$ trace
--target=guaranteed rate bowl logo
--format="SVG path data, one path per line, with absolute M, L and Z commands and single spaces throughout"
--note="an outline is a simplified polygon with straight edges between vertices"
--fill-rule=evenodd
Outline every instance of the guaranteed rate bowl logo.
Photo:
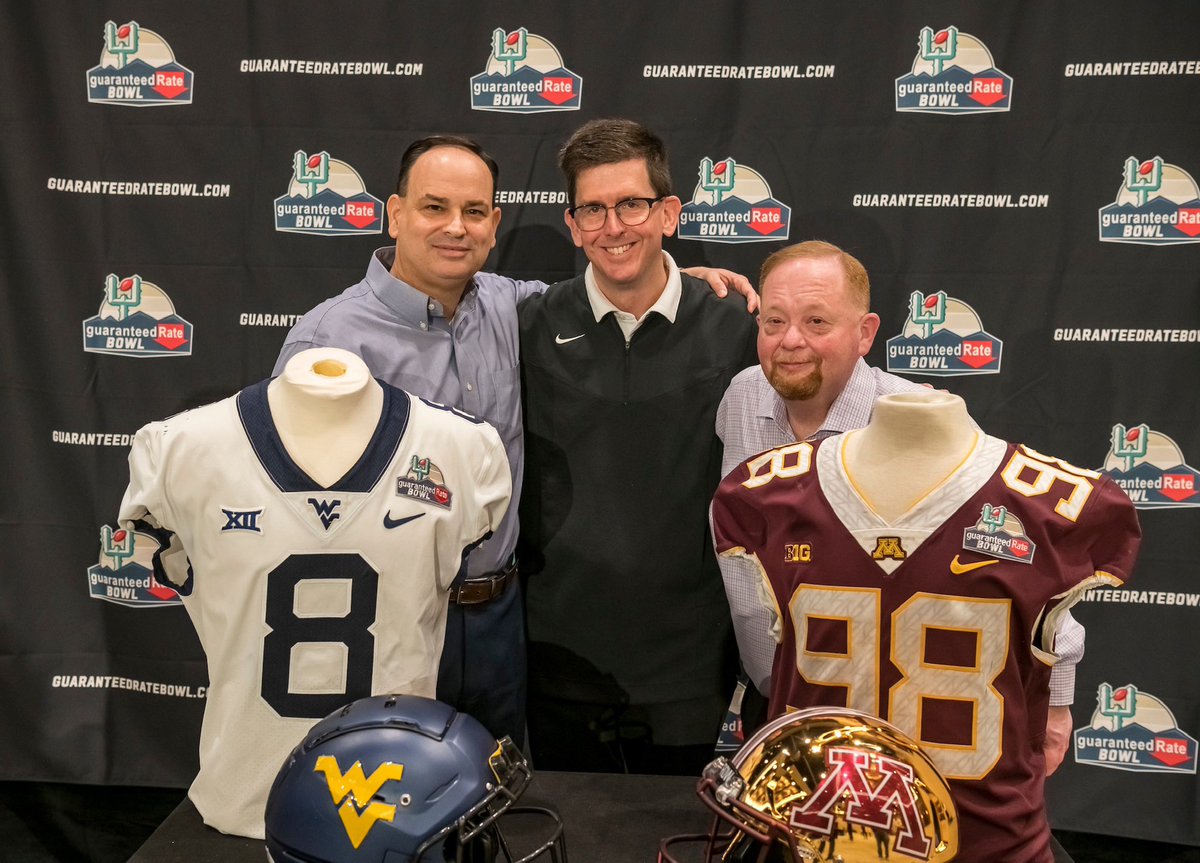
M 786 240 L 789 236 L 791 208 L 773 197 L 768 183 L 757 171 L 730 158 L 715 163 L 706 156 L 700 163 L 699 178 L 691 201 L 683 205 L 679 221 L 678 236 L 682 239 L 735 243 Z
M 161 288 L 135 274 L 122 278 L 110 273 L 106 278 L 104 296 L 97 315 L 83 321 L 83 348 L 85 352 L 143 358 L 191 355 L 193 342 L 193 325 L 177 314 L 170 298 Z
M 1120 485 L 1138 509 L 1150 509 L 1200 506 L 1200 472 L 1186 464 L 1182 452 L 1173 439 L 1164 434 L 1152 430 L 1144 423 L 1136 426 L 1114 425 L 1111 435 L 1111 446 L 1102 471 Z
M 914 291 L 910 296 L 909 315 L 901 335 L 890 338 L 887 342 L 887 371 L 900 374 L 942 376 L 999 373 L 1001 365 L 1002 341 L 984 330 L 981 320 L 972 307 L 942 291 L 927 295 Z
M 193 95 L 193 72 L 177 62 L 168 43 L 156 32 L 143 28 L 134 20 L 120 25 L 110 20 L 105 25 L 104 47 L 98 65 L 88 70 L 86 81 L 89 102 L 143 107 L 153 106 L 191 104 Z
M 1144 161 L 1130 155 L 1125 162 L 1122 183 L 1115 201 L 1099 209 L 1099 239 L 1103 242 L 1161 245 L 1200 242 L 1200 189 L 1191 175 L 1180 167 L 1165 163 L 1160 156 Z
M 1018 563 L 1031 564 L 1037 547 L 1025 533 L 1022 522 L 1003 506 L 993 506 L 989 503 L 984 503 L 980 517 L 973 527 L 964 530 L 963 548 L 986 555 Z
M 896 111 L 944 114 L 986 113 L 1010 110 L 1013 84 L 1012 78 L 996 68 L 991 53 L 979 39 L 950 26 L 937 32 L 926 26 L 920 32 L 917 52 L 910 73 L 896 79 Z
M 1179 728 L 1172 711 L 1162 701 L 1131 684 L 1115 689 L 1107 682 L 1098 687 L 1097 708 L 1091 718 L 1090 726 L 1074 730 L 1075 762 L 1129 771 L 1197 774 L 1197 740 Z
M 101 548 L 98 563 L 87 570 L 90 597 L 134 608 L 163 607 L 180 605 L 181 601 L 176 591 L 158 582 L 153 575 L 153 559 L 160 546 L 154 537 L 144 532 L 126 529 L 114 529 L 106 525 L 100 531 Z
M 497 27 L 492 34 L 492 49 L 484 71 L 470 78 L 471 106 L 473 110 L 519 113 L 578 110 L 581 103 L 582 78 L 565 67 L 561 55 L 551 42 L 521 27 L 509 33 Z
M 276 198 L 274 204 L 276 231 L 328 236 L 375 234 L 382 231 L 384 206 L 382 201 L 367 192 L 362 178 L 354 168 L 322 151 L 311 156 L 300 149 L 293 156 L 293 171 L 287 194 Z

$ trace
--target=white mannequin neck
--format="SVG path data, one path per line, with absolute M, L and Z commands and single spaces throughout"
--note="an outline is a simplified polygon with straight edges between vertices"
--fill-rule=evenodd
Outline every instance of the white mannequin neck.
M 927 392 L 899 393 L 880 397 L 875 403 L 871 420 L 865 428 L 847 434 L 844 452 L 845 465 L 853 483 L 880 516 L 892 523 L 939 485 L 959 466 L 978 443 L 980 435 L 967 412 L 965 402 L 958 396 L 931 390 Z
M 348 472 L 359 459 L 372 439 L 382 411 L 383 391 L 361 358 L 350 352 L 335 348 L 314 348 L 299 353 L 288 361 L 282 374 L 268 385 L 268 401 L 274 425 L 289 456 L 306 474 L 323 487 L 329 487 Z

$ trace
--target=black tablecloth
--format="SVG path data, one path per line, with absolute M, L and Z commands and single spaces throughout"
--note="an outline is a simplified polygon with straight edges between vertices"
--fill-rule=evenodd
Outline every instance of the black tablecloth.
M 696 779 L 685 777 L 643 776 L 542 772 L 537 774 L 519 804 L 551 807 L 559 812 L 564 824 L 569 863 L 654 863 L 661 838 L 671 834 L 705 832 L 711 819 L 695 794 Z M 263 842 L 226 835 L 205 826 L 190 799 L 185 799 L 132 857 L 129 863 L 262 863 L 267 859 Z M 515 823 L 516 833 L 506 827 L 518 853 L 527 848 L 521 841 L 526 829 L 535 830 L 527 818 Z M 1056 863 L 1071 863 L 1071 858 L 1053 841 Z M 688 861 L 700 859 L 695 848 L 681 853 Z

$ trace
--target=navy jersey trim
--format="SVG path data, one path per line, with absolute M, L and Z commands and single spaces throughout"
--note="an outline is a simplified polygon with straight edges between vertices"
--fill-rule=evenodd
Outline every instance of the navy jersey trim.
M 328 487 L 321 486 L 304 472 L 287 453 L 272 418 L 267 395 L 269 379 L 247 387 L 236 395 L 236 405 L 243 429 L 251 446 L 264 470 L 279 490 L 284 493 L 320 490 L 352 493 L 370 491 L 378 482 L 394 458 L 407 427 L 411 411 L 410 398 L 406 392 L 380 381 L 384 396 L 380 418 L 370 442 L 358 461 L 344 476 Z

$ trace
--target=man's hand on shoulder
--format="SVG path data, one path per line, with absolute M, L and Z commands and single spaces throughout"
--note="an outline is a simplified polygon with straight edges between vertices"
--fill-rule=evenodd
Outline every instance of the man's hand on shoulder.
M 696 278 L 706 281 L 715 294 L 719 297 L 726 297 L 730 288 L 746 298 L 748 312 L 753 313 L 757 311 L 759 304 L 759 297 L 749 281 L 745 276 L 725 269 L 704 267 L 681 268 L 681 272 Z

